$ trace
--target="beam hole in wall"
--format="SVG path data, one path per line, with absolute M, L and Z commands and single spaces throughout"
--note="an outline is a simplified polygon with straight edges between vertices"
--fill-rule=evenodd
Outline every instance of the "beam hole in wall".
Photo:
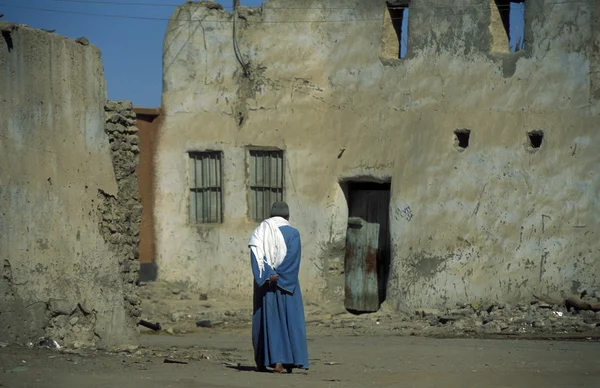
M 470 135 L 471 131 L 468 129 L 458 129 L 454 131 L 455 137 L 455 147 L 459 150 L 465 150 L 469 145 L 470 139 Z
M 517 52 L 523 50 L 524 46 L 525 9 L 525 0 L 494 0 L 495 6 L 492 10 L 492 26 L 498 18 L 498 15 L 504 30 L 504 37 L 494 36 L 495 44 L 507 47 L 509 52 Z M 503 39 L 503 43 L 498 42 Z
M 535 130 L 527 133 L 528 139 L 528 144 L 531 149 L 539 149 L 541 146 L 543 141 L 544 135 L 543 131 L 539 130 Z
M 389 179 L 384 180 L 363 178 L 352 178 L 340 183 L 348 204 L 348 224 L 344 265 L 345 283 L 345 309 L 354 314 L 376 312 L 386 298 L 391 258 L 389 217 L 391 184 Z
M 384 38 L 383 57 L 401 59 L 406 56 L 408 44 L 409 0 L 390 0 L 386 2 L 387 7 L 387 11 L 384 22 Z

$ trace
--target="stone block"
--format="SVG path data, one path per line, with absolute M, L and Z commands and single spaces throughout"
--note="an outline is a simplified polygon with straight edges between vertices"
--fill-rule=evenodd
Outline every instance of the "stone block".
M 48 302 L 48 309 L 53 316 L 64 315 L 70 315 L 74 311 L 76 304 L 63 299 L 53 299 Z

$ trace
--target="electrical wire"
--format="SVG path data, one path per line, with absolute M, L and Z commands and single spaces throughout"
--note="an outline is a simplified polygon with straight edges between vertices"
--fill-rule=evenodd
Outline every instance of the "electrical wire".
M 49 0 L 56 2 L 76 3 L 99 4 L 137 6 L 175 7 L 182 5 L 181 3 L 151 3 L 126 1 L 92 0 Z M 464 4 L 415 6 L 407 6 L 389 7 L 392 8 L 429 9 L 436 9 L 479 8 L 490 8 L 490 3 L 480 3 L 478 4 Z M 349 10 L 358 9 L 358 7 L 274 7 L 261 5 L 253 8 L 273 9 L 304 10 Z M 564 4 L 596 2 L 600 0 L 554 0 L 543 2 L 543 5 Z M 496 6 L 499 8 L 509 8 L 510 4 Z M 233 6 L 221 6 L 226 9 L 233 9 Z
M 237 39 L 236 23 L 237 17 L 237 9 L 234 10 L 233 25 L 233 32 L 232 30 L 233 38 L 233 45 L 234 51 L 236 58 L 242 67 L 244 76 L 247 77 L 249 76 L 248 70 L 241 56 L 241 53 L 238 46 Z
M 233 23 L 232 19 L 222 20 L 175 19 L 163 17 L 158 17 L 140 16 L 116 14 L 106 14 L 90 12 L 76 11 L 17 5 L 0 3 L 0 6 L 14 8 L 66 14 L 111 18 L 134 19 L 143 20 L 191 22 L 212 23 Z M 383 18 L 363 18 L 365 19 L 319 20 L 264 20 L 255 22 L 264 24 L 277 23 L 339 23 L 362 22 L 381 22 Z M 90 1 L 80 0 L 53 0 L 51 1 L 69 2 L 107 4 L 132 5 L 157 6 L 171 6 L 175 7 L 175 5 L 152 3 L 140 3 L 94 0 Z M 552 5 L 599 2 L 600 0 L 563 0 L 559 1 L 547 2 L 543 5 Z M 358 9 L 356 8 L 312 8 L 262 7 L 265 9 L 278 9 L 297 10 L 316 9 L 321 10 Z M 418 9 L 454 9 L 461 6 L 435 6 L 427 7 L 424 6 L 420 7 L 409 7 L 409 10 Z M 465 15 L 469 13 L 447 13 L 443 15 L 428 15 L 428 17 L 443 16 L 448 16 L 453 17 Z M 474 4 L 472 5 L 463 5 L 463 7 L 479 7 L 483 5 Z M 391 18 L 391 20 L 399 20 L 402 18 Z M 486 8 L 489 8 L 489 4 L 486 4 Z
M 156 7 L 177 7 L 183 4 L 181 3 L 152 3 L 138 2 L 116 1 L 111 1 L 89 0 L 91 1 L 85 0 L 49 0 L 54 2 L 69 3 L 97 4 L 102 5 L 114 5 L 133 6 Z

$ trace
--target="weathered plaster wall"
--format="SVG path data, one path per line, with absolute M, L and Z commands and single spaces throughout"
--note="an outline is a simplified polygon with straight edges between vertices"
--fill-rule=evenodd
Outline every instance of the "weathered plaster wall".
M 25 342 L 46 335 L 64 345 L 91 345 L 106 346 L 136 342 L 137 334 L 130 312 L 124 308 L 124 298 L 137 292 L 125 289 L 120 266 L 123 261 L 103 237 L 100 226 L 102 219 L 99 207 L 104 206 L 107 197 L 119 197 L 121 187 L 117 185 L 105 125 L 106 90 L 99 50 L 84 40 L 80 43 L 51 33 L 2 23 L 3 38 L 0 47 L 0 221 L 0 338 L 10 341 Z
M 391 180 L 392 272 L 387 299 L 399 308 L 446 305 L 478 299 L 508 301 L 530 298 L 532 293 L 552 293 L 598 285 L 599 220 L 600 110 L 590 69 L 598 68 L 598 54 L 592 51 L 598 39 L 596 2 L 546 5 L 540 0 L 526 1 L 525 51 L 514 54 L 499 51 L 490 31 L 497 27 L 489 0 L 462 0 L 451 3 L 433 0 L 411 1 L 407 58 L 402 60 L 381 58 L 389 35 L 384 24 L 385 2 L 300 0 L 291 7 L 284 0 L 270 0 L 260 9 L 241 9 L 236 24 L 241 55 L 250 72 L 245 78 L 232 49 L 232 15 L 202 3 L 184 4 L 173 13 L 164 42 L 163 108 L 165 116 L 156 157 L 157 195 L 155 213 L 159 278 L 186 282 L 208 292 L 246 295 L 251 284 L 246 241 L 256 224 L 247 220 L 246 145 L 276 146 L 286 150 L 286 199 L 290 203 L 293 223 L 301 230 L 303 241 L 302 285 L 308 297 L 343 300 L 339 269 L 342 259 L 347 217 L 346 200 L 337 181 L 358 176 Z M 217 149 L 224 151 L 224 224 L 188 226 L 187 151 Z M 461 152 L 454 147 L 454 129 L 471 129 L 470 148 Z M 525 146 L 529 130 L 544 130 L 543 146 L 535 151 Z

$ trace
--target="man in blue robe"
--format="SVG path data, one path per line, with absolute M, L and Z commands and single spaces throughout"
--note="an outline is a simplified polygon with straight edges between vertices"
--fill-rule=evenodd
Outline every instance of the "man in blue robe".
M 263 221 L 250 237 L 251 262 L 254 279 L 254 287 L 252 331 L 255 361 L 259 371 L 267 371 L 266 367 L 272 367 L 275 373 L 291 373 L 292 368 L 309 369 L 303 300 L 298 277 L 301 258 L 301 244 L 299 231 L 289 225 L 289 208 L 285 202 L 276 202 L 271 209 L 271 217 Z

